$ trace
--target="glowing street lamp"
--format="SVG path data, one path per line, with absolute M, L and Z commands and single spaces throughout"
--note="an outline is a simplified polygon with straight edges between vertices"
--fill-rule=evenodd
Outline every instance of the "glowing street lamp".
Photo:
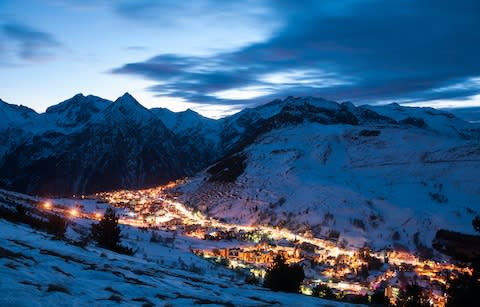
M 95 214 L 95 218 L 98 219 L 102 218 L 101 217 L 101 214 L 97 212 Z
M 44 208 L 47 209 L 51 209 L 52 207 L 51 203 L 49 202 L 45 202 L 43 205 Z
M 79 213 L 77 209 L 76 208 L 72 208 L 69 213 L 70 213 L 71 216 L 74 217 L 78 216 Z

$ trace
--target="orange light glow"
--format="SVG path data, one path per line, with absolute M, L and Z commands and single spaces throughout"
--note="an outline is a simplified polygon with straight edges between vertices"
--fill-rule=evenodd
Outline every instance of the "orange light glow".
M 96 219 L 100 219 L 101 218 L 101 214 L 97 212 L 96 214 L 95 212 L 95 217 Z
M 79 214 L 77 209 L 73 208 L 72 208 L 69 213 L 70 213 L 70 215 L 75 217 L 79 215 L 77 214 Z
M 44 208 L 47 209 L 51 209 L 52 207 L 51 203 L 49 202 L 45 202 L 43 205 Z

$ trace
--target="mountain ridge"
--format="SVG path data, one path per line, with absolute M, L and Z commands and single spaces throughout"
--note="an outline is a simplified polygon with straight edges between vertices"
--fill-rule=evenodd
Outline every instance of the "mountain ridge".
M 18 129 L 3 128 L 4 147 L 0 147 L 0 186 L 28 193 L 68 194 L 92 193 L 104 189 L 135 188 L 151 186 L 194 174 L 231 155 L 241 151 L 263 135 L 282 128 L 307 124 L 361 126 L 366 130 L 376 126 L 391 126 L 409 129 L 423 129 L 442 136 L 475 139 L 480 135 L 478 127 L 467 123 L 449 113 L 422 108 L 409 108 L 393 105 L 383 107 L 369 106 L 355 106 L 348 102 L 341 103 L 313 97 L 288 97 L 282 100 L 278 99 L 218 120 L 209 119 L 193 111 L 175 112 L 159 108 L 147 109 L 127 92 L 113 102 L 91 95 L 78 94 L 50 108 L 44 113 L 34 115 L 27 123 L 17 125 Z
M 420 128 L 412 125 L 362 126 L 336 124 L 302 123 L 269 131 L 231 155 L 189 179 L 175 188 L 172 195 L 177 195 L 180 202 L 186 203 L 206 215 L 225 222 L 248 225 L 269 225 L 332 240 L 358 248 L 366 244 L 375 248 L 391 248 L 396 245 L 413 250 L 422 250 L 422 246 L 429 249 L 437 230 L 442 228 L 473 234 L 471 221 L 480 211 L 480 196 L 477 175 L 480 170 L 480 146 L 477 139 L 441 134 L 428 128 Z

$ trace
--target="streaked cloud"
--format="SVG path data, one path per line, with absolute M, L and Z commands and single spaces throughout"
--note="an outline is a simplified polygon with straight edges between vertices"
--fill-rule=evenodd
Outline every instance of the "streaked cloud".
M 106 96 L 111 99 L 126 91 L 131 92 L 149 106 L 163 106 L 177 110 L 188 108 L 222 114 L 287 96 L 318 96 L 333 100 L 375 104 L 393 102 L 427 104 L 446 100 L 450 105 L 478 104 L 480 67 L 477 55 L 480 45 L 480 4 L 479 0 L 394 0 L 386 2 L 382 0 L 306 0 L 299 2 L 284 0 L 252 0 L 230 1 L 202 0 L 191 2 L 168 0 L 92 0 L 0 1 L 0 67 L 10 71 L 1 78 L 3 96 L 16 98 L 21 93 L 28 93 L 35 84 L 38 92 L 51 85 L 61 83 L 62 87 L 45 93 L 56 93 L 55 100 L 80 91 Z M 45 106 L 54 99 L 24 94 L 23 102 Z M 16 82 L 27 78 L 44 82 Z M 61 61 L 45 61 L 62 55 Z M 24 65 L 42 60 L 42 65 Z
M 15 44 L 16 44 L 17 55 L 21 59 L 34 62 L 47 60 L 53 57 L 58 49 L 62 46 L 52 35 L 21 24 L 4 24 L 2 27 L 2 31 L 7 40 Z
M 470 80 L 480 74 L 480 63 L 477 59 L 477 52 L 480 48 L 480 31 L 471 31 L 480 27 L 480 2 L 473 0 L 452 1 L 442 0 L 420 0 L 392 1 L 387 4 L 383 1 L 369 0 L 363 1 L 348 1 L 340 5 L 333 1 L 307 1 L 297 6 L 288 1 L 275 1 L 270 4 L 276 9 L 272 17 L 279 18 L 283 26 L 269 38 L 261 42 L 254 43 L 231 52 L 222 52 L 206 57 L 159 55 L 148 60 L 130 63 L 114 69 L 114 73 L 137 75 L 159 83 L 148 89 L 159 95 L 180 97 L 196 103 L 238 104 L 238 98 L 252 99 L 251 104 L 277 96 L 289 95 L 316 95 L 338 100 L 352 100 L 359 103 L 374 103 L 378 101 L 423 101 L 469 97 L 480 93 L 478 84 Z

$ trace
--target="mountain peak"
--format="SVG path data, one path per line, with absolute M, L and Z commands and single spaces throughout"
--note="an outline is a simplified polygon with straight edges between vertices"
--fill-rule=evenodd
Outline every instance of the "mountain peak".
M 113 112 L 112 115 L 116 114 L 120 115 L 119 119 L 122 118 L 128 118 L 133 119 L 136 121 L 141 121 L 147 119 L 151 117 L 151 111 L 146 108 L 142 105 L 131 95 L 128 92 L 116 99 L 109 109 L 108 107 L 109 112 Z
M 18 105 L 9 103 L 1 99 L 0 100 L 0 106 L 1 106 L 3 110 L 11 110 L 16 112 L 20 112 L 26 114 L 31 114 L 36 113 L 34 110 L 26 106 L 22 105 Z
M 84 94 L 82 93 L 78 93 L 71 98 L 73 99 L 78 98 L 76 99 L 81 98 L 85 98 Z
M 140 107 L 143 109 L 147 109 L 142 105 L 129 93 L 127 92 L 115 100 L 114 104 L 131 105 L 138 106 L 136 107 Z
M 86 108 L 89 109 L 93 109 L 94 112 L 97 112 L 107 106 L 107 100 L 101 98 L 96 96 L 90 95 L 86 97 L 82 93 L 78 93 L 72 97 L 55 105 L 51 106 L 47 108 L 46 113 L 56 113 L 73 112 L 77 112 L 82 109 Z
M 182 116 L 180 115 L 191 117 L 204 117 L 200 115 L 200 114 L 193 110 L 189 108 L 184 111 L 180 112 L 179 112 L 176 114 Z
M 59 127 L 68 128 L 74 128 L 89 121 L 93 117 L 107 107 L 111 102 L 102 98 L 90 95 L 86 97 L 82 93 L 78 93 L 71 98 L 51 107 L 47 108 L 44 117 L 53 122 Z
M 186 114 L 198 114 L 198 113 L 189 108 L 184 111 Z
M 129 92 L 125 92 L 122 96 L 117 99 L 118 102 L 118 100 L 127 101 L 133 101 L 138 102 Z

